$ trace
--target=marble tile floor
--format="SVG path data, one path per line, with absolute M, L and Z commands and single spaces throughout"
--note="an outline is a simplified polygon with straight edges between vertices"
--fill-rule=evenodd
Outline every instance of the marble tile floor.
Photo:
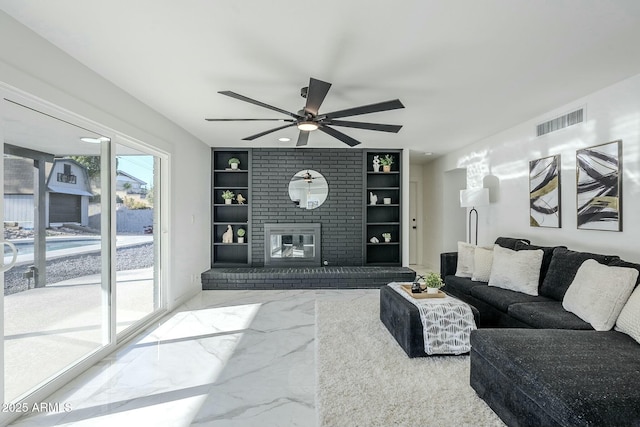
M 316 390 L 315 353 L 315 301 L 320 298 L 355 299 L 367 294 L 378 293 L 377 289 L 343 290 L 203 291 L 127 345 L 100 362 L 47 399 L 50 404 L 60 404 L 61 410 L 33 415 L 17 420 L 12 426 L 165 426 L 169 427 L 190 426 L 242 427 L 249 426 L 315 426 L 317 418 L 315 399 Z M 66 404 L 70 411 L 62 410 Z

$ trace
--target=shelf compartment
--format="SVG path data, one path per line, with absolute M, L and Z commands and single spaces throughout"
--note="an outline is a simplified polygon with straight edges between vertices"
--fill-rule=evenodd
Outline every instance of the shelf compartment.
M 248 244 L 217 244 L 213 246 L 214 258 L 216 263 L 227 264 L 248 264 Z
M 386 205 L 371 205 L 367 207 L 367 219 L 368 223 L 399 223 L 400 219 L 400 210 L 398 205 L 394 206 Z
M 248 172 L 222 171 L 219 172 L 214 172 L 214 184 L 216 188 L 223 187 L 248 187 Z
M 368 245 L 366 247 L 367 264 L 396 265 L 400 262 L 400 244 L 388 244 L 380 243 L 382 244 Z
M 249 164 L 249 155 L 248 151 L 242 150 L 222 150 L 220 151 L 214 151 L 213 167 L 214 171 L 226 171 L 226 169 L 230 167 L 228 160 L 234 157 L 240 159 L 239 169 L 247 171 Z M 228 172 L 234 172 L 233 170 Z

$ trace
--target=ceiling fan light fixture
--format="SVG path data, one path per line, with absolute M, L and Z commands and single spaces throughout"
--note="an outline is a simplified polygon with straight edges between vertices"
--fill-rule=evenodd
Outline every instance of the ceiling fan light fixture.
M 318 124 L 314 122 L 310 121 L 302 121 L 297 124 L 298 129 L 302 131 L 313 131 L 318 129 Z

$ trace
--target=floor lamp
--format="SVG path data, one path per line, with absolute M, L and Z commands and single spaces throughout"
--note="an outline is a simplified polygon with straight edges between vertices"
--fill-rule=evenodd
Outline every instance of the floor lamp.
M 468 228 L 468 239 L 471 244 L 471 221 L 472 213 L 475 213 L 475 245 L 477 245 L 478 235 L 478 213 L 475 207 L 478 206 L 484 206 L 489 205 L 489 192 L 488 188 L 474 188 L 472 189 L 468 189 L 460 190 L 460 206 L 466 208 L 470 207 L 473 208 L 469 211 Z

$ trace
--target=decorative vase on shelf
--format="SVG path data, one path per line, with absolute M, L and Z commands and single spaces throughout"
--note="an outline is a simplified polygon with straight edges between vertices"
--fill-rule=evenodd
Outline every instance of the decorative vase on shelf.
M 387 173 L 391 171 L 391 165 L 383 165 L 383 172 Z
M 232 199 L 225 199 L 225 204 L 229 205 L 232 204 Z
M 244 237 L 238 237 L 237 240 L 237 242 L 241 244 L 244 243 Z
M 373 157 L 373 171 L 375 172 L 379 172 L 380 168 L 380 162 L 378 154 Z
M 384 197 L 383 202 L 385 205 L 390 205 L 391 203 L 391 198 L 385 198 Z
M 378 197 L 374 193 L 370 192 L 370 203 L 371 205 L 375 205 L 377 203 Z

